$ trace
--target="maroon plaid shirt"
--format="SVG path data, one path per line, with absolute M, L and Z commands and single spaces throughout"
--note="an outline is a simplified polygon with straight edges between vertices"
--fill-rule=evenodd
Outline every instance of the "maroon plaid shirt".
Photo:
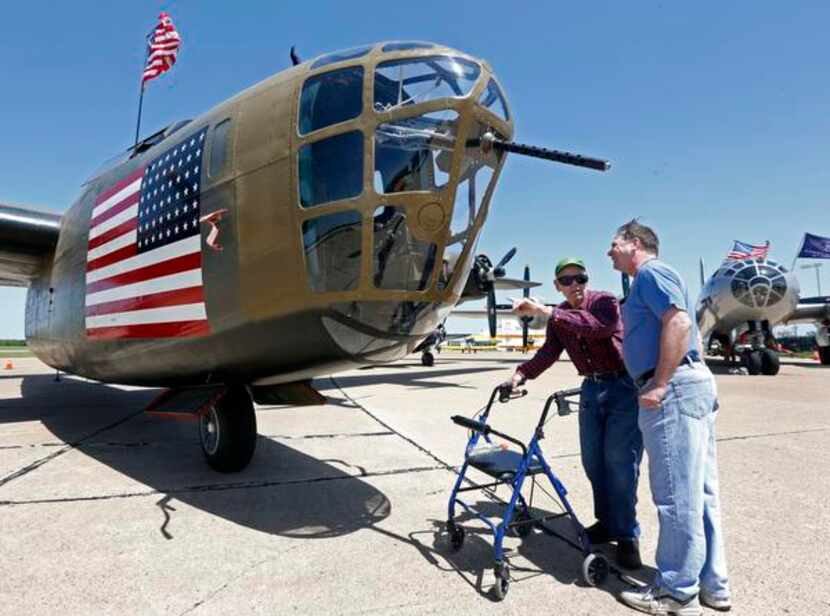
M 581 375 L 615 372 L 624 370 L 622 355 L 622 342 L 623 330 L 617 298 L 611 293 L 587 290 L 582 308 L 574 310 L 567 301 L 554 308 L 547 326 L 545 343 L 530 360 L 520 365 L 518 369 L 527 379 L 534 379 L 559 359 L 564 348 Z

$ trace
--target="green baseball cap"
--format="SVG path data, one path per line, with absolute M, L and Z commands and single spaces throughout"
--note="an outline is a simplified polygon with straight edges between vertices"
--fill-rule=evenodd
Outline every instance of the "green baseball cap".
M 559 277 L 558 276 L 561 271 L 565 268 L 569 266 L 577 266 L 583 270 L 588 271 L 584 263 L 581 259 L 574 257 L 567 257 L 562 259 L 556 264 L 555 271 L 555 276 Z

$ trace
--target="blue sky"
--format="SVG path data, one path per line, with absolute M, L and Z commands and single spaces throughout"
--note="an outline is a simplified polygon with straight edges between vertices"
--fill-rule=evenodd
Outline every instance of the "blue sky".
M 421 39 L 443 43 L 488 60 L 500 77 L 516 119 L 516 140 L 611 159 L 614 168 L 605 174 L 516 157 L 508 159 L 479 248 L 496 260 L 515 244 L 519 249 L 508 273 L 518 276 L 528 263 L 548 300 L 558 299 L 550 286 L 555 260 L 564 255 L 581 255 L 590 266 L 593 287 L 619 290 L 619 279 L 604 254 L 616 226 L 637 215 L 660 234 L 664 258 L 677 267 L 697 294 L 697 259 L 702 256 L 711 272 L 736 238 L 753 244 L 771 240 L 772 255 L 789 264 L 805 231 L 830 236 L 828 144 L 830 140 L 830 81 L 827 70 L 827 28 L 830 4 L 815 2 L 790 3 L 755 1 L 680 3 L 650 1 L 534 4 L 517 2 L 318 2 L 300 3 L 199 1 L 107 3 L 48 3 L 33 0 L 4 7 L 0 116 L 0 201 L 63 211 L 75 200 L 81 183 L 106 159 L 130 146 L 134 132 L 144 34 L 153 27 L 159 9 L 169 10 L 184 40 L 175 69 L 149 86 L 143 122 L 145 134 L 183 117 L 192 117 L 246 87 L 288 66 L 288 48 L 294 43 L 303 58 L 367 42 L 392 39 Z M 23 337 L 24 291 L 19 289 L 0 289 L 0 338 Z M 816 293 L 814 271 L 798 272 L 805 294 Z M 830 275 L 824 273 L 824 290 L 830 289 Z

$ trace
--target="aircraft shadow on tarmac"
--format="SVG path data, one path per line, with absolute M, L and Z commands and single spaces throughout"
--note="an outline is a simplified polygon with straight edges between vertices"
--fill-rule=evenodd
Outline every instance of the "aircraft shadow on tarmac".
M 176 500 L 232 522 L 263 532 L 302 538 L 324 538 L 338 536 L 371 526 L 391 514 L 391 503 L 385 495 L 358 477 L 362 470 L 340 460 L 320 460 L 260 435 L 254 459 L 243 472 L 232 474 L 221 474 L 211 470 L 204 461 L 195 423 L 155 418 L 144 414 L 143 410 L 160 390 L 125 390 L 65 376 L 58 384 L 53 376 L 36 375 L 23 377 L 20 398 L 0 400 L 0 423 L 38 420 L 63 443 L 136 481 L 149 487 L 145 492 L 127 484 L 121 494 L 98 494 L 88 481 L 79 483 L 75 492 L 61 499 L 65 501 L 159 494 L 158 509 L 147 511 L 158 516 L 160 531 L 167 539 L 176 538 Z M 19 469 L 12 481 L 24 481 L 28 472 L 39 473 L 50 464 L 63 463 L 52 459 L 44 465 Z M 44 448 L 44 456 L 54 457 L 57 447 Z

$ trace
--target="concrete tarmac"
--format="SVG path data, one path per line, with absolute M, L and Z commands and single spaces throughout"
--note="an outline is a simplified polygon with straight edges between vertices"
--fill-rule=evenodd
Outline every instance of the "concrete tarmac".
M 464 518 L 468 536 L 460 552 L 451 551 L 444 528 L 449 494 L 462 460 L 467 433 L 449 421 L 451 414 L 471 415 L 484 404 L 492 387 L 508 377 L 523 355 L 496 352 L 476 355 L 440 354 L 433 368 L 422 367 L 416 356 L 385 367 L 353 371 L 314 381 L 330 402 L 320 407 L 257 407 L 259 441 L 252 464 L 240 474 L 213 473 L 203 460 L 195 423 L 149 417 L 142 411 L 159 390 L 105 385 L 66 375 L 57 383 L 53 372 L 33 357 L 14 359 L 14 369 L 0 371 L 0 611 L 4 614 L 471 614 L 635 614 L 615 598 L 626 582 L 613 576 L 596 589 L 580 580 L 581 554 L 562 540 L 535 531 L 526 539 L 507 538 L 512 584 L 503 603 L 492 598 L 492 534 L 482 523 Z M 829 369 L 810 361 L 784 362 L 778 377 L 738 375 L 715 365 L 721 400 L 718 428 L 722 504 L 735 614 L 830 614 L 830 528 Z M 580 466 L 577 415 L 551 417 L 542 446 L 581 521 L 593 523 L 590 488 Z M 493 426 L 527 442 L 548 394 L 580 383 L 570 363 L 562 362 L 528 385 L 529 396 L 494 408 Z M 645 582 L 651 578 L 657 528 L 644 459 L 638 504 L 645 567 L 630 577 Z M 468 500 L 496 516 L 502 507 L 484 493 L 467 493 Z M 558 504 L 536 488 L 533 505 L 537 511 L 559 512 Z M 556 531 L 573 540 L 573 531 L 564 519 L 550 523 Z M 613 559 L 612 545 L 603 549 Z

